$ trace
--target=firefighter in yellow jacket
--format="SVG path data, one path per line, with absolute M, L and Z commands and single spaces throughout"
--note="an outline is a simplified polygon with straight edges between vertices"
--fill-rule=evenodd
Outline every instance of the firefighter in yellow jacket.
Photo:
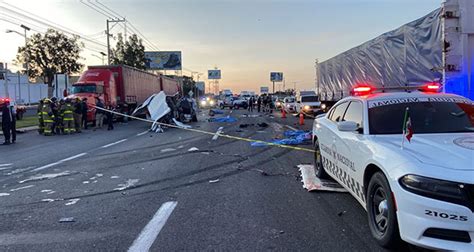
M 37 112 L 39 124 L 38 123 L 39 128 L 38 130 L 39 134 L 43 134 L 44 132 L 44 124 L 42 115 L 44 103 L 44 99 L 40 100 L 37 108 Z
M 42 118 L 44 125 L 44 135 L 47 136 L 51 136 L 52 134 L 52 128 L 54 121 L 54 115 L 51 108 L 51 100 L 49 99 L 45 99 L 43 103 L 42 114 Z
M 74 122 L 73 111 L 74 110 L 70 99 L 66 99 L 65 104 L 66 105 L 62 106 L 62 112 L 61 110 L 63 125 L 65 134 L 70 134 L 75 132 Z

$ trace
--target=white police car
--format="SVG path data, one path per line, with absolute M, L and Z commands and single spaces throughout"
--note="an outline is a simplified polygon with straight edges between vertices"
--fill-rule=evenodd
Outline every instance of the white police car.
M 409 243 L 423 247 L 434 249 L 464 251 L 474 251 L 474 101 L 456 95 L 427 92 L 440 89 L 439 85 L 425 85 L 423 91 L 416 90 L 378 93 L 370 86 L 358 86 L 353 89 L 353 96 L 342 99 L 333 106 L 329 112 L 316 118 L 313 127 L 313 141 L 315 148 L 315 170 L 319 177 L 331 176 L 346 188 L 362 205 L 367 211 L 369 225 L 372 235 L 382 247 L 395 247 L 401 239 Z

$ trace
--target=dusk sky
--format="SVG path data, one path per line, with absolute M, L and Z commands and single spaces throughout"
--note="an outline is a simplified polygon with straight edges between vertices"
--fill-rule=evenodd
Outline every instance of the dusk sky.
M 314 88 L 314 62 L 316 58 L 323 61 L 388 31 L 427 14 L 441 5 L 441 0 L 286 0 L 279 1 L 265 0 L 227 0 L 223 1 L 211 0 L 169 0 L 165 1 L 123 0 L 118 1 L 104 0 L 99 2 L 125 17 L 149 40 L 161 50 L 175 50 L 182 51 L 185 70 L 183 74 L 190 75 L 189 70 L 203 73 L 201 80 L 206 80 L 208 69 L 212 69 L 216 66 L 222 70 L 221 89 L 229 88 L 236 92 L 243 90 L 258 91 L 260 86 L 271 86 L 268 75 L 272 71 L 284 72 L 287 87 L 293 87 L 295 81 L 298 90 Z M 100 44 L 105 44 L 106 38 L 104 34 L 106 18 L 77 0 L 60 0 L 0 1 L 0 62 L 11 62 L 15 57 L 18 46 L 23 45 L 23 37 L 13 33 L 5 33 L 6 28 L 23 32 L 17 23 L 23 23 L 39 31 L 46 31 L 46 26 L 24 17 L 19 17 L 8 10 L 17 7 L 70 29 L 97 40 Z M 86 65 L 94 65 L 101 64 L 101 60 L 91 54 L 100 55 L 90 49 L 107 52 L 104 46 L 96 44 L 86 43 L 86 48 L 82 54 Z M 122 32 L 124 28 L 117 26 L 112 29 L 112 33 Z

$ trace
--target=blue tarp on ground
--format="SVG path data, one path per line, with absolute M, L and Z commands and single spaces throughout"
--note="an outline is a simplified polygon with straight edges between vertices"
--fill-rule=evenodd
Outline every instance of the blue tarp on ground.
M 296 130 L 298 131 L 285 131 L 284 133 L 285 139 L 278 139 L 270 141 L 268 142 L 270 143 L 284 145 L 299 145 L 311 140 L 312 136 L 310 131 Z M 268 146 L 268 144 L 267 143 L 259 142 L 253 142 L 252 141 L 251 146 L 257 147 L 264 146 Z
M 230 123 L 238 121 L 237 120 L 237 119 L 233 117 L 227 116 L 225 117 L 215 118 L 211 118 L 210 117 L 209 122 L 230 122 Z
M 224 114 L 224 111 L 217 109 L 211 109 L 210 112 L 213 112 L 215 114 Z

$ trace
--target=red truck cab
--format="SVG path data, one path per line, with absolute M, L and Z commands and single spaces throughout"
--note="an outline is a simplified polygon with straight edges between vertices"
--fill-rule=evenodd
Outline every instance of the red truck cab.
M 109 106 L 117 107 L 117 102 L 116 85 L 113 72 L 107 69 L 89 69 L 84 72 L 79 79 L 77 83 L 73 84 L 71 91 L 72 97 L 78 97 L 82 100 L 83 98 L 87 98 L 87 103 L 89 107 L 88 116 L 88 121 L 93 121 L 95 118 L 95 108 L 92 106 L 95 106 L 97 98 L 101 99 L 105 105 Z

